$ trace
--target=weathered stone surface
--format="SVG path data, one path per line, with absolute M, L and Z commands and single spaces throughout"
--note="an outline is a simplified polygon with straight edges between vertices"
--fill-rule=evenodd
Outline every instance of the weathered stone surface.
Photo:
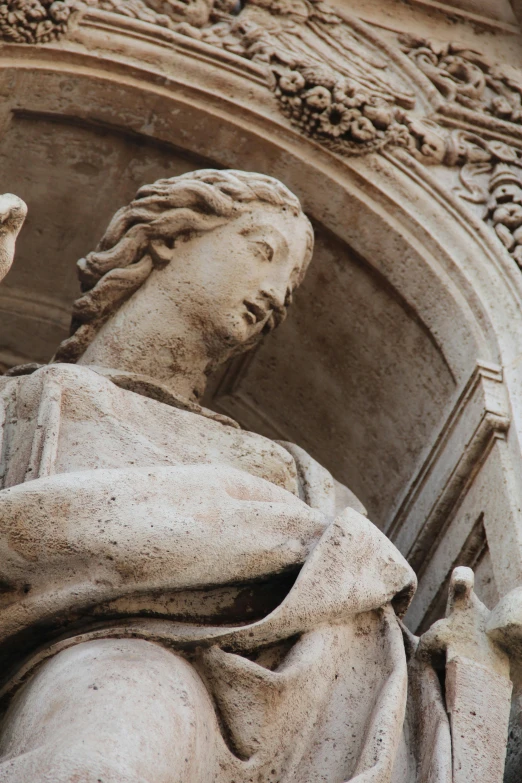
M 205 170 L 143 186 L 132 203 L 115 214 L 96 250 L 78 262 L 83 293 L 75 303 L 71 337 L 59 347 L 54 362 L 44 367 L 24 366 L 4 377 L 1 389 L 4 418 L 0 502 L 3 605 L 0 611 L 3 717 L 0 736 L 0 776 L 8 783 L 49 779 L 71 783 L 79 776 L 119 781 L 202 781 L 301 780 L 450 783 L 451 767 L 475 774 L 477 760 L 469 759 L 469 736 L 488 727 L 479 708 L 469 718 L 469 667 L 485 672 L 486 685 L 504 676 L 486 667 L 505 667 L 505 655 L 485 637 L 485 609 L 467 589 L 465 609 L 418 640 L 402 633 L 397 619 L 408 607 L 417 580 L 395 546 L 363 515 L 361 503 L 300 448 L 240 430 L 234 421 L 199 406 L 208 374 L 231 356 L 251 348 L 281 321 L 311 258 L 313 234 L 295 196 L 274 179 L 244 172 Z M 447 648 L 453 744 L 439 688 L 428 656 Z M 491 782 L 500 781 L 498 743 L 481 754 Z M 501 692 L 494 682 L 499 742 L 504 734 L 499 718 L 508 712 L 510 687 Z M 451 677 L 454 662 L 465 669 L 464 676 Z M 407 657 L 411 658 L 409 701 Z
M 118 724 L 119 704 L 127 704 L 121 673 L 96 667 L 98 659 L 125 667 L 152 726 L 161 695 L 148 680 L 140 691 L 139 672 L 148 655 L 187 706 L 184 736 L 195 764 L 162 750 L 162 729 L 151 749 L 167 766 L 156 774 L 235 781 L 257 774 L 267 780 L 398 780 L 501 779 L 510 685 L 505 670 L 495 679 L 481 653 L 510 657 L 514 692 L 506 782 L 519 781 L 520 646 L 511 619 L 486 635 L 484 606 L 471 623 L 448 620 L 452 633 L 431 657 L 409 636 L 404 653 L 389 603 L 402 613 L 410 596 L 406 565 L 371 525 L 342 508 L 366 511 L 416 569 L 421 586 L 404 621 L 420 634 L 439 616 L 454 566 L 475 567 L 477 595 L 489 608 L 521 582 L 522 303 L 520 199 L 522 165 L 520 35 L 508 0 L 340 0 L 332 6 L 317 2 L 157 2 L 153 0 L 35 3 L 11 0 L 0 7 L 0 157 L 5 189 L 20 194 L 30 205 L 16 264 L 0 294 L 0 366 L 29 365 L 2 379 L 3 443 L 0 465 L 9 538 L 3 594 L 2 657 L 12 674 L 4 697 L 15 695 L 5 735 L 11 773 L 30 780 L 60 757 L 63 779 L 83 773 L 146 780 L 152 762 L 128 742 L 129 726 Z M 130 226 L 112 225 L 99 248 L 88 254 L 111 214 L 145 182 L 206 167 L 259 170 L 276 176 L 298 194 L 317 231 L 314 260 L 289 322 L 243 358 L 239 353 L 254 343 L 262 313 L 256 312 L 258 279 L 240 265 L 248 214 L 270 231 L 278 223 L 289 240 L 289 260 L 302 255 L 306 222 L 268 201 L 244 200 L 250 187 L 235 173 L 236 212 L 210 210 L 173 241 L 176 220 L 160 225 L 136 203 L 126 210 Z M 51 690 L 59 683 L 114 733 L 99 753 L 109 759 L 113 742 L 126 747 L 130 767 L 107 760 L 101 773 L 73 743 L 85 729 L 81 709 L 55 700 Z M 64 339 L 75 289 L 72 261 L 81 256 L 83 294 L 74 305 L 74 333 L 50 366 L 39 367 Z M 284 316 L 278 279 L 297 270 L 283 261 L 270 271 L 276 305 L 259 331 L 268 331 Z M 115 695 L 111 707 L 72 681 L 79 663 Z M 47 556 L 35 558 L 32 533 L 18 523 L 30 511 Z M 129 535 L 145 507 L 158 522 L 145 536 Z M 54 737 L 67 722 L 71 754 L 55 753 Z M 20 756 L 27 734 L 41 737 L 46 750 Z M 166 197 L 172 184 L 164 181 L 140 198 Z M 110 513 L 92 521 L 110 489 Z M 298 737 L 294 713 L 310 716 Z M 380 694 L 370 721 L 370 690 Z M 408 660 L 409 697 L 405 706 L 405 656 Z M 335 480 L 303 447 L 354 491 Z M 445 683 L 444 702 L 433 666 Z

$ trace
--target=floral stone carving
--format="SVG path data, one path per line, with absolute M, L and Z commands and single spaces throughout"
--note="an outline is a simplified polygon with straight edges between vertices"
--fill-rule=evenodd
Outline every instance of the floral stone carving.
M 185 3 L 172 0 L 56 0 L 52 3 L 35 0 L 11 0 L 3 8 L 2 36 L 8 41 L 40 43 L 65 35 L 72 11 L 93 7 L 168 28 L 267 66 L 267 81 L 277 97 L 282 112 L 304 133 L 337 152 L 347 155 L 369 152 L 391 143 L 407 145 L 409 133 L 404 123 L 404 111 L 414 108 L 415 96 L 390 63 L 356 26 L 352 26 L 321 0 L 300 0 L 295 4 L 282 0 L 252 0 L 241 10 L 235 0 L 195 0 Z
M 496 233 L 506 248 L 512 255 L 520 268 L 522 268 L 522 164 L 518 171 L 505 165 L 499 164 L 490 180 L 490 190 L 491 196 L 487 206 L 487 217 L 494 227 Z
M 441 128 L 438 137 L 440 154 L 438 162 L 450 166 L 458 166 L 460 185 L 456 191 L 459 196 L 468 202 L 485 205 L 483 218 L 494 230 L 499 239 L 522 269 L 522 151 L 503 142 L 486 140 L 477 134 L 461 130 L 445 131 Z
M 341 154 L 359 154 L 377 149 L 391 142 L 404 143 L 408 134 L 401 122 L 402 111 L 396 116 L 395 109 L 412 109 L 415 103 L 414 95 L 373 45 L 366 40 L 360 31 L 354 29 L 328 5 L 320 0 L 300 0 L 296 2 L 252 0 L 235 16 L 233 0 L 207 1 L 207 13 L 198 15 L 194 11 L 195 2 L 187 4 L 182 19 L 175 10 L 161 20 L 155 11 L 166 6 L 154 0 L 133 0 L 132 4 L 114 0 L 98 0 L 98 7 L 149 21 L 151 12 L 155 14 L 155 22 L 255 62 L 266 64 L 269 83 L 279 101 L 281 110 L 302 132 Z
M 279 100 L 283 111 L 293 123 L 302 129 L 306 134 L 316 138 L 334 151 L 346 154 L 356 154 L 377 149 L 392 141 L 398 141 L 401 133 L 393 111 L 393 105 L 384 98 L 368 93 L 355 82 L 348 79 L 333 80 L 328 74 L 317 74 L 316 69 L 298 66 L 296 70 L 278 72 L 274 67 L 273 72 L 276 78 L 275 93 Z
M 101 9 L 177 31 L 198 37 L 196 31 L 204 26 L 218 22 L 237 6 L 239 8 L 237 0 L 189 0 L 185 2 L 181 0 L 94 0 L 90 4 Z
M 67 34 L 73 12 L 79 14 L 90 6 L 177 31 L 180 22 L 197 27 L 209 23 L 215 5 L 226 11 L 230 6 L 230 0 L 221 0 L 221 4 L 208 0 L 192 0 L 186 3 L 175 0 L 100 0 L 10 0 L 0 5 L 0 38 L 10 42 L 35 44 L 58 40 Z
M 43 43 L 60 38 L 67 32 L 71 16 L 80 6 L 77 0 L 8 0 L 8 2 L 0 5 L 0 36 L 6 40 L 18 43 Z
M 265 66 L 268 86 L 273 90 L 283 114 L 305 135 L 342 156 L 366 154 L 389 146 L 402 147 L 425 165 L 458 166 L 462 187 L 458 194 L 468 201 L 486 204 L 496 189 L 483 181 L 484 173 L 494 174 L 498 163 L 514 168 L 511 190 L 518 192 L 521 153 L 517 149 L 469 131 L 454 130 L 415 112 L 415 95 L 390 58 L 368 36 L 367 29 L 356 20 L 346 19 L 321 0 L 248 0 L 244 8 L 235 0 L 86 0 L 12 0 L 0 6 L 0 34 L 5 40 L 26 43 L 43 43 L 66 35 L 73 14 L 91 7 L 163 27 Z M 522 125 L 522 80 L 489 62 L 484 55 L 456 43 L 438 43 L 410 36 L 401 38 L 402 50 L 437 87 L 449 107 L 456 104 L 478 116 L 484 115 L 517 125 Z M 519 247 L 516 198 L 508 211 L 504 194 L 502 204 L 490 204 L 485 219 L 492 223 L 498 236 L 520 265 L 522 252 Z
M 202 40 L 260 63 L 266 63 L 270 82 L 283 112 L 302 132 L 343 155 L 360 154 L 378 149 L 392 142 L 404 144 L 407 131 L 401 122 L 404 109 L 412 109 L 416 99 L 407 84 L 391 69 L 390 64 L 359 30 L 351 26 L 328 5 L 320 0 L 301 0 L 297 3 L 255 1 L 249 3 L 238 17 L 201 31 Z

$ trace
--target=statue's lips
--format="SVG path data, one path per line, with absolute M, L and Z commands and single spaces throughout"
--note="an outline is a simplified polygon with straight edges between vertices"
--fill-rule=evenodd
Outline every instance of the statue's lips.
M 261 322 L 265 320 L 271 312 L 271 310 L 258 304 L 258 303 L 245 300 L 244 303 L 246 310 L 246 317 L 252 324 L 256 324 Z

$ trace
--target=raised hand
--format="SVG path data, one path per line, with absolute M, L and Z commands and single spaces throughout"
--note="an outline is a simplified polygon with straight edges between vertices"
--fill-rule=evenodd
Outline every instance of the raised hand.
M 0 281 L 3 279 L 11 267 L 14 256 L 15 246 L 16 239 L 26 216 L 27 212 L 27 206 L 20 198 L 10 193 L 0 195 Z

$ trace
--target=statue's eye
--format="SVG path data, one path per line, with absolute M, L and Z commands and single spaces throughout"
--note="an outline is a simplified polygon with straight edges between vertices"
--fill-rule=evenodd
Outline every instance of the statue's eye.
M 257 253 L 262 255 L 269 263 L 273 260 L 274 252 L 273 248 L 265 241 L 261 240 L 252 243 L 255 247 Z

